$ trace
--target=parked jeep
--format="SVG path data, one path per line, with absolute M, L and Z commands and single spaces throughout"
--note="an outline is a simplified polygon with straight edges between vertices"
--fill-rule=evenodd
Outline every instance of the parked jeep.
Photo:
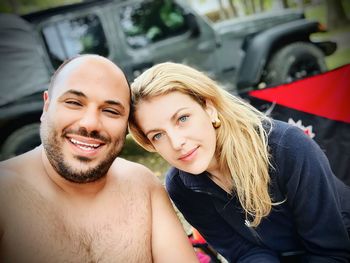
M 0 150 L 2 159 L 25 152 L 41 142 L 38 135 L 39 121 L 42 110 L 42 91 L 46 89 L 51 75 L 63 61 L 77 54 L 94 53 L 110 58 L 122 68 L 130 81 L 144 70 L 157 63 L 167 61 L 186 63 L 208 73 L 212 77 L 223 84 L 225 88 L 236 94 L 251 89 L 288 82 L 307 76 L 317 74 L 327 70 L 324 57 L 333 53 L 336 48 L 335 43 L 331 42 L 316 43 L 310 40 L 310 34 L 323 30 L 317 21 L 306 20 L 302 12 L 290 10 L 270 12 L 225 21 L 214 24 L 182 2 L 167 0 L 144 1 L 138 0 L 101 0 L 69 5 L 42 11 L 18 17 L 7 14 L 0 14 L 0 32 L 2 41 L 0 45 L 1 70 L 0 128 L 2 132 Z

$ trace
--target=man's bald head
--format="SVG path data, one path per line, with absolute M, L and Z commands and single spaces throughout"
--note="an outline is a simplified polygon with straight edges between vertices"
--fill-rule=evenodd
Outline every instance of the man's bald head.
M 51 83 L 50 94 L 44 92 L 44 102 L 43 113 L 41 117 L 41 137 L 47 158 L 57 173 L 67 180 L 74 183 L 84 183 L 93 182 L 106 176 L 109 168 L 121 150 L 125 140 L 130 109 L 130 89 L 124 74 L 119 67 L 109 60 L 103 57 L 95 55 L 83 55 L 72 59 L 66 62 L 56 71 Z
M 85 54 L 83 55 L 78 55 L 67 60 L 63 62 L 55 72 L 51 78 L 50 85 L 48 91 L 49 95 L 52 96 L 53 91 L 57 83 L 65 79 L 77 69 L 87 63 L 96 63 L 96 70 L 99 70 L 98 65 L 99 64 L 102 66 L 108 66 L 109 70 L 117 74 L 124 76 L 125 81 L 129 90 L 130 95 L 130 85 L 125 74 L 118 66 L 108 59 L 104 57 L 98 55 L 92 54 Z

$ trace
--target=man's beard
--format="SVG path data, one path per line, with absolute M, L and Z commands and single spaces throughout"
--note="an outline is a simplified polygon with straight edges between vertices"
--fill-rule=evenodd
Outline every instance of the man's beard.
M 106 154 L 106 158 L 104 159 L 98 164 L 93 167 L 90 167 L 86 169 L 79 169 L 79 167 L 73 167 L 64 159 L 62 147 L 62 143 L 66 138 L 67 133 L 80 135 L 86 137 L 97 139 L 103 141 L 106 145 L 111 143 L 110 140 L 100 135 L 98 132 L 94 131 L 89 134 L 85 128 L 81 128 L 76 131 L 69 130 L 63 132 L 61 136 L 62 141 L 59 140 L 58 134 L 54 127 L 47 118 L 44 123 L 41 125 L 40 132 L 42 143 L 49 161 L 57 173 L 67 180 L 74 183 L 87 183 L 94 182 L 104 177 L 107 173 L 114 160 L 116 159 L 124 144 L 126 132 L 116 140 L 110 151 Z M 73 157 L 80 161 L 82 165 L 89 163 L 90 159 L 82 156 L 75 156 Z

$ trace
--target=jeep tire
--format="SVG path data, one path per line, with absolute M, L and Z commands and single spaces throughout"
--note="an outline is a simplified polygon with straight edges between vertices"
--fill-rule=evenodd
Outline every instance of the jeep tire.
M 327 71 L 327 67 L 325 61 L 325 56 L 319 48 L 313 44 L 304 42 L 296 42 L 288 45 L 282 48 L 275 53 L 268 64 L 264 79 L 266 86 L 275 86 L 284 83 L 289 83 L 293 81 L 318 74 Z
M 1 149 L 0 159 L 3 160 L 7 159 L 26 152 L 34 148 L 40 144 L 40 137 L 39 133 L 40 123 L 32 123 L 23 126 L 13 132 L 7 137 L 2 146 Z

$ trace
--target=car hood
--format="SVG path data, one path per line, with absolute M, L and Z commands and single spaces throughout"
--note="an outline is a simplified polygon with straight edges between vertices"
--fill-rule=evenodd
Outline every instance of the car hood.
M 50 77 L 50 73 L 49 72 L 43 56 L 43 51 L 40 44 L 38 43 L 31 25 L 20 17 L 13 14 L 2 14 L 0 16 L 0 55 L 1 59 L 0 66 L 0 106 L 2 106 L 27 96 L 47 89 Z
M 269 11 L 258 14 L 250 15 L 238 18 L 235 18 L 222 21 L 213 24 L 214 29 L 220 35 L 233 35 L 237 37 L 241 35 L 246 36 L 244 35 L 254 34 L 262 31 L 277 25 L 288 22 L 303 18 L 304 16 L 302 11 L 290 9 L 280 10 Z

